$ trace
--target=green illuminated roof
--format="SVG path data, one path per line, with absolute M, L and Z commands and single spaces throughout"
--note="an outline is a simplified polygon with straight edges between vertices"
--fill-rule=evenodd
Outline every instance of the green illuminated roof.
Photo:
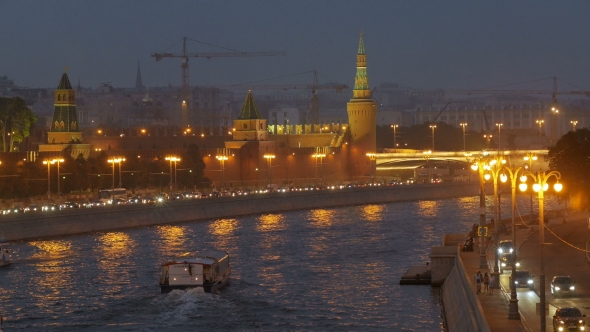
M 262 119 L 261 115 L 253 98 L 251 91 L 249 91 L 240 113 L 238 117 L 239 120 L 258 119 Z
M 360 37 L 358 52 L 359 55 L 363 55 L 365 54 L 363 38 L 363 32 L 361 32 Z
M 64 72 L 60 80 L 60 81 L 59 85 L 57 89 L 60 90 L 72 90 L 72 87 L 69 80 L 67 73 L 64 70 Z

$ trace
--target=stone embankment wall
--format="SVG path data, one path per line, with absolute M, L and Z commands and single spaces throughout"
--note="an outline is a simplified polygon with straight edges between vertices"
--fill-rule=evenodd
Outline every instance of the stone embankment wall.
M 140 204 L 84 209 L 76 209 L 37 214 L 24 214 L 0 216 L 0 236 L 4 236 L 7 241 L 25 240 L 100 231 L 104 231 L 182 222 L 226 218 L 256 214 L 286 212 L 284 211 L 354 205 L 373 204 L 407 201 L 439 199 L 457 197 L 475 196 L 478 192 L 478 182 L 455 182 L 432 185 L 418 185 L 317 191 L 311 192 L 276 193 L 270 194 L 173 201 L 160 205 L 144 205 Z
M 475 294 L 472 287 L 472 283 L 465 269 L 459 253 L 459 247 L 455 247 L 456 252 L 455 265 L 446 279 L 442 287 L 442 299 L 447 331 L 477 331 L 486 332 L 491 331 L 484 314 L 483 309 Z

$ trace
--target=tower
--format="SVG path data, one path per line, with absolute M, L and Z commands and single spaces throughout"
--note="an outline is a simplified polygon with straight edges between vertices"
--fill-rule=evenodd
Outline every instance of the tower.
M 366 58 L 363 39 L 363 34 L 361 31 L 357 59 L 357 68 L 353 93 L 353 97 L 347 104 L 347 109 L 349 124 L 351 146 L 349 151 L 351 171 L 351 176 L 365 175 L 372 171 L 372 165 L 366 153 L 376 153 L 376 128 L 377 104 L 371 97 L 371 92 L 369 88 L 367 70 Z M 370 168 L 358 167 L 362 165 L 368 165 Z
M 80 143 L 82 139 L 82 134 L 80 131 L 77 116 L 75 91 L 73 90 L 66 71 L 64 71 L 57 88 L 54 92 L 54 110 L 50 129 L 48 133 L 48 144 L 55 144 Z
M 234 122 L 235 131 L 233 135 L 233 141 L 264 141 L 268 140 L 267 120 L 263 119 L 253 98 L 251 91 L 249 91 L 240 113 L 238 117 Z
M 144 87 L 142 81 L 141 72 L 140 70 L 139 59 L 138 62 L 136 76 L 135 88 L 138 89 L 140 89 Z

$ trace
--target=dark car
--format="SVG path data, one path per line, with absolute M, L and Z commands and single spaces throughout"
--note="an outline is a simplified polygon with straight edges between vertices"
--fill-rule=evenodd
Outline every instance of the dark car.
M 153 197 L 149 196 L 144 196 L 142 199 L 142 203 L 145 204 L 149 204 L 154 203 L 155 199 Z
M 556 309 L 555 315 L 553 317 L 553 327 L 554 331 L 571 331 L 569 330 L 581 331 L 585 330 L 585 322 L 584 318 L 586 315 L 581 313 L 579 309 L 575 307 L 562 307 Z
M 554 276 L 550 284 L 551 292 L 554 296 L 563 295 L 571 295 L 575 293 L 575 288 L 573 279 L 569 276 Z
M 502 273 L 506 270 L 507 270 L 511 269 L 514 264 L 516 268 L 520 268 L 520 263 L 517 259 L 515 253 L 504 253 L 499 256 L 500 265 L 500 273 Z
M 41 207 L 39 205 L 35 204 L 32 204 L 24 208 L 24 212 L 28 213 L 32 213 L 39 212 L 41 211 Z
M 185 197 L 180 193 L 175 193 L 170 196 L 170 198 L 173 200 L 181 200 Z
M 55 204 L 51 203 L 49 204 L 43 205 L 41 208 L 42 211 L 47 212 L 55 211 L 59 210 L 59 206 Z
M 534 282 L 533 278 L 529 272 L 527 271 L 516 271 L 515 276 L 515 280 L 514 280 L 516 288 L 517 287 L 527 287 L 531 290 L 534 290 Z
M 130 204 L 137 204 L 141 203 L 141 201 L 140 197 L 136 196 L 134 196 L 132 197 L 128 200 L 129 205 Z
M 60 209 L 68 209 L 79 208 L 79 207 L 78 203 L 72 202 L 64 202 L 64 203 L 60 205 Z

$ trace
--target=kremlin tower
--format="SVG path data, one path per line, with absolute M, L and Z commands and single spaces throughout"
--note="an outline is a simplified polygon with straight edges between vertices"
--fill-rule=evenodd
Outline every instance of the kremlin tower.
M 350 175 L 354 177 L 367 174 L 367 170 L 372 171 L 372 165 L 366 153 L 376 153 L 376 129 L 377 103 L 372 98 L 368 82 L 366 59 L 362 32 L 361 32 L 357 57 L 357 68 L 353 93 L 353 97 L 347 104 L 347 110 L 349 122 L 349 128 L 351 147 L 349 154 Z M 354 167 L 358 165 L 368 165 L 368 168 L 362 167 Z

